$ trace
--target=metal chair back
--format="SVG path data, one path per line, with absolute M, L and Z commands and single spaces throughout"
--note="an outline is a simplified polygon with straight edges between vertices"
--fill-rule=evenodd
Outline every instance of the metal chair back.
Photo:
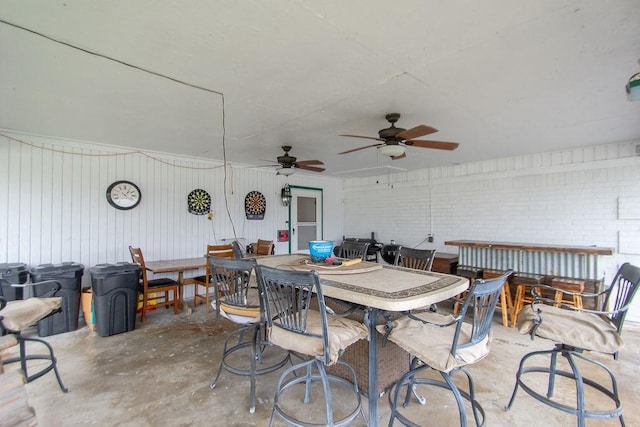
M 340 246 L 340 250 L 339 257 L 347 259 L 355 259 L 359 258 L 363 261 L 365 261 L 369 245 L 369 242 L 354 242 L 344 241 Z
M 396 253 L 394 264 L 400 266 L 408 268 L 427 271 L 431 271 L 436 250 L 416 249 L 404 247 L 400 247 Z
M 610 286 L 607 291 L 601 311 L 609 311 L 614 313 L 609 315 L 610 319 L 616 326 L 619 334 L 620 334 L 631 302 L 637 292 L 640 281 L 640 268 L 629 263 L 624 263 L 619 269 L 614 277 Z
M 255 309 L 261 309 L 260 301 L 254 302 L 249 297 L 249 292 L 251 288 L 251 279 L 253 271 L 256 265 L 255 259 L 246 259 L 222 258 L 215 256 L 207 255 L 207 262 L 215 289 L 216 313 L 219 317 L 222 304 L 240 310 Z
M 454 336 L 451 353 L 455 356 L 458 349 L 470 346 L 478 343 L 485 339 L 489 334 L 496 307 L 499 300 L 501 290 L 509 276 L 513 273 L 513 270 L 508 270 L 502 276 L 487 280 L 479 279 L 474 281 L 471 285 L 464 303 L 459 315 L 459 319 Z M 469 342 L 461 343 L 459 341 L 462 324 L 469 310 L 471 310 L 471 320 L 472 330 Z
M 327 366 L 329 362 L 328 326 L 327 321 L 326 307 L 317 272 L 313 271 L 307 272 L 290 271 L 258 265 L 256 269 L 265 314 L 268 327 L 276 326 L 288 331 L 304 336 L 322 339 L 324 349 L 322 359 Z M 322 325 L 322 334 L 311 334 L 307 329 L 307 319 L 313 300 L 317 301 L 317 308 L 320 313 Z

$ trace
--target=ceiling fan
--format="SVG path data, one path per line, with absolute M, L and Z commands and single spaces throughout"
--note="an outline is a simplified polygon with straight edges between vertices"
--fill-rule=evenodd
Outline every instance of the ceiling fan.
M 405 151 L 407 146 L 445 150 L 455 150 L 459 145 L 458 143 L 432 140 L 416 140 L 415 138 L 431 134 L 439 131 L 432 127 L 424 125 L 420 125 L 407 130 L 394 126 L 400 117 L 400 113 L 390 113 L 385 116 L 387 121 L 392 125 L 388 128 L 380 129 L 378 138 L 358 135 L 339 135 L 341 136 L 370 139 L 384 142 L 365 146 L 345 151 L 338 154 L 345 154 L 372 147 L 377 147 L 380 153 L 395 160 L 401 159 L 406 157 Z
M 282 167 L 277 172 L 278 175 L 283 175 L 288 176 L 294 174 L 296 169 L 305 170 L 315 172 L 323 172 L 325 169 L 314 165 L 325 165 L 321 160 L 309 160 L 297 161 L 296 157 L 289 155 L 289 151 L 293 148 L 288 145 L 283 145 L 282 148 L 285 154 L 277 157 L 277 163 Z

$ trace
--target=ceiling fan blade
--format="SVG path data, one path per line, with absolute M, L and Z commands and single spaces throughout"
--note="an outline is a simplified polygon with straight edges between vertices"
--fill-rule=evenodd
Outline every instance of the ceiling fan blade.
M 302 166 L 317 165 L 323 165 L 325 164 L 321 161 L 317 160 L 302 160 L 304 161 L 299 161 L 295 162 L 295 165 L 298 167 Z
M 401 132 L 396 135 L 397 138 L 408 140 L 438 132 L 438 130 L 432 127 L 424 125 L 420 125 L 415 127 Z
M 392 157 L 392 160 L 397 160 L 402 159 L 407 157 L 406 152 L 398 156 Z
M 410 140 L 403 143 L 408 146 L 445 150 L 454 150 L 459 147 L 459 143 L 453 142 L 438 141 L 426 140 Z
M 359 138 L 376 140 L 380 141 L 384 141 L 384 139 L 378 137 L 374 137 L 355 135 L 348 135 L 342 134 L 338 136 L 350 137 Z
M 299 163 L 296 163 L 295 167 L 302 170 L 306 170 L 316 172 L 322 172 L 326 169 L 322 168 L 313 166 L 304 165 L 300 165 Z
M 386 144 L 373 144 L 371 145 L 365 146 L 349 150 L 337 154 L 345 154 L 357 151 L 368 148 L 373 147 L 381 146 Z

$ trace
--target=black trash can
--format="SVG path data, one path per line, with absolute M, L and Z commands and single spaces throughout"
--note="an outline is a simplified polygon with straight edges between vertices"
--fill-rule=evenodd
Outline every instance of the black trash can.
M 27 282 L 29 277 L 29 272 L 25 263 L 2 263 L 0 266 L 0 278 L 4 279 L 10 283 L 8 284 L 23 284 Z M 24 296 L 22 287 L 15 287 L 2 283 L 0 295 L 9 301 L 16 300 L 21 300 Z
M 137 303 L 137 289 L 142 270 L 138 264 L 126 263 L 116 264 L 99 264 L 89 269 L 91 275 L 96 328 L 98 334 L 102 337 L 114 335 L 134 330 L 135 326 Z
M 82 278 L 84 271 L 84 265 L 73 262 L 68 262 L 60 264 L 43 264 L 31 269 L 31 279 L 33 283 L 48 280 L 54 280 L 60 282 L 61 288 L 54 296 L 62 297 L 61 311 L 47 317 L 39 321 L 37 327 L 39 336 L 47 336 L 66 332 L 75 331 L 78 327 L 81 284 Z M 37 286 L 33 288 L 35 297 L 43 296 Z

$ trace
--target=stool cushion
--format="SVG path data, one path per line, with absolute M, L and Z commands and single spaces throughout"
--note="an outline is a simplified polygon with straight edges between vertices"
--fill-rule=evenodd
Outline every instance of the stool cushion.
M 322 325 L 320 313 L 315 310 L 309 310 L 307 322 L 307 334 L 317 334 L 317 337 L 306 335 L 302 335 L 285 329 L 275 325 L 269 330 L 269 336 L 270 342 L 284 349 L 311 356 L 318 357 L 323 355 Z M 350 345 L 367 336 L 367 328 L 361 323 L 351 319 L 327 315 L 329 351 L 330 360 L 329 365 L 334 364 L 338 359 L 341 353 Z
M 224 317 L 238 324 L 256 323 L 261 321 L 261 317 L 260 298 L 257 292 L 249 292 L 247 296 L 246 306 L 241 306 L 228 303 L 221 297 L 220 306 L 220 314 Z M 211 306 L 215 309 L 215 301 L 211 302 Z
M 491 335 L 478 343 L 464 347 L 459 346 L 455 356 L 451 353 L 456 324 L 444 327 L 424 323 L 406 317 L 393 321 L 393 327 L 388 338 L 406 351 L 414 355 L 426 364 L 439 371 L 449 372 L 454 368 L 477 362 L 489 354 Z M 453 322 L 455 318 L 450 315 L 444 315 L 436 313 L 425 312 L 415 315 L 426 321 L 437 324 L 446 324 Z M 463 322 L 460 333 L 459 343 L 469 342 L 472 326 Z M 384 325 L 376 327 L 380 333 L 385 334 Z
M 62 297 L 54 297 L 50 298 L 31 298 L 24 300 L 9 301 L 1 313 L 3 326 L 10 331 L 20 331 L 42 319 L 61 307 L 62 301 Z
M 615 326 L 608 318 L 600 315 L 567 309 L 537 303 L 536 307 L 542 311 L 540 315 L 542 321 L 536 331 L 536 335 L 556 342 L 588 350 L 611 354 L 618 352 L 625 345 Z M 529 304 L 522 311 L 518 317 L 519 331 L 524 334 L 529 334 L 535 325 L 534 321 L 538 317 Z

